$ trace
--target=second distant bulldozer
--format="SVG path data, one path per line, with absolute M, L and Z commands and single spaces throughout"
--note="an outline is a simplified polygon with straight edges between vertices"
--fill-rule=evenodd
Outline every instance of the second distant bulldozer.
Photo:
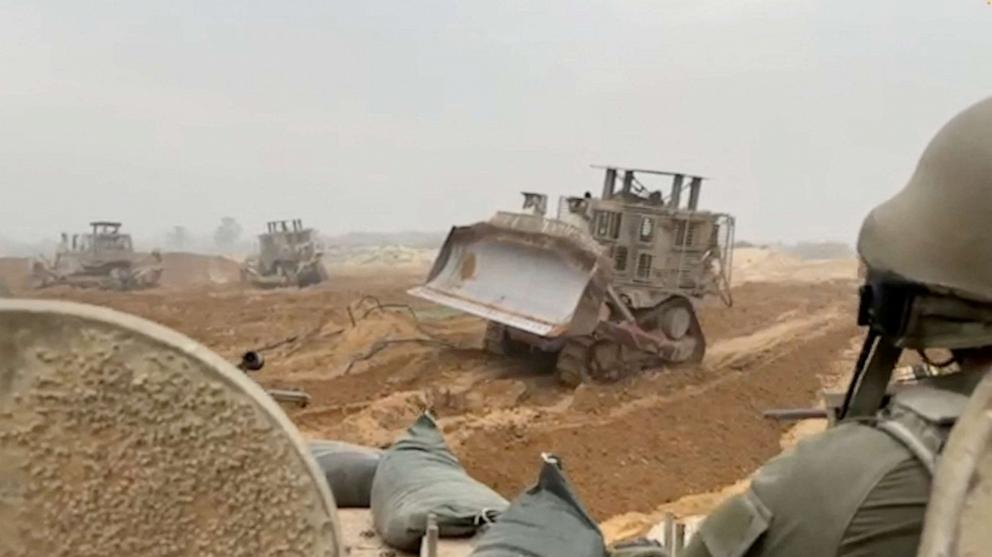
M 32 264 L 32 280 L 36 288 L 64 285 L 87 288 L 96 288 L 110 290 L 134 290 L 156 287 L 159 282 L 163 271 L 161 255 L 155 250 L 149 255 L 142 255 L 134 251 L 131 235 L 120 232 L 121 222 L 96 221 L 90 223 L 91 229 L 90 233 L 72 234 L 63 233 L 54 258 L 50 261 L 42 257 L 36 258 Z
M 502 354 L 555 353 L 557 374 L 564 383 L 574 385 L 587 381 L 611 381 L 644 368 L 701 361 L 707 344 L 696 314 L 696 304 L 710 294 L 731 305 L 730 280 L 735 222 L 731 215 L 702 210 L 699 206 L 703 177 L 683 173 L 604 167 L 605 178 L 601 196 L 566 197 L 560 200 L 556 218 L 547 217 L 547 196 L 524 192 L 524 213 L 499 212 L 491 220 L 451 230 L 424 285 L 411 290 L 411 294 L 488 319 L 485 348 Z M 646 187 L 641 179 L 669 182 L 668 192 Z
M 315 229 L 304 227 L 300 219 L 290 220 L 269 222 L 265 233 L 259 235 L 259 254 L 245 261 L 241 268 L 242 280 L 260 288 L 286 287 L 290 286 L 303 287 L 323 282 L 328 278 L 321 260 L 322 251 L 318 243 Z

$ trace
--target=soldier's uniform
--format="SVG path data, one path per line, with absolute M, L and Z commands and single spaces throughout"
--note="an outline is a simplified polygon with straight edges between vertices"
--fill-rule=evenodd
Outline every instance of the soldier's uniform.
M 925 514 L 934 463 L 945 438 L 981 375 L 958 374 L 934 378 L 896 394 L 876 420 L 843 423 L 816 437 L 798 444 L 794 449 L 770 461 L 755 476 L 748 491 L 728 501 L 707 518 L 683 555 L 722 557 L 762 556 L 851 557 L 915 555 Z
M 906 189 L 868 215 L 859 238 L 859 249 L 866 271 L 867 284 L 862 293 L 861 323 L 869 326 L 869 336 L 845 406 L 858 407 L 836 426 L 770 461 L 756 473 L 747 491 L 722 505 L 705 520 L 682 555 L 692 557 L 856 557 L 915 556 L 919 545 L 933 474 L 945 441 L 983 373 L 958 373 L 925 379 L 886 398 L 883 391 L 902 349 L 989 350 L 992 338 L 992 98 L 968 108 L 949 123 L 931 141 Z M 878 399 L 874 407 L 857 398 L 862 391 L 866 400 Z

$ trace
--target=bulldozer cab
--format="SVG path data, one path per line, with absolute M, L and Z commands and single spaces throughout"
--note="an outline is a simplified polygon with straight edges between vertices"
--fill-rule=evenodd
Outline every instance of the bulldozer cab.
M 130 235 L 120 233 L 121 222 L 114 222 L 99 221 L 91 223 L 91 233 L 85 236 L 85 241 L 87 248 L 95 252 L 125 252 L 129 253 L 133 251 L 132 241 Z
M 635 308 L 652 306 L 666 296 L 677 294 L 697 299 L 709 294 L 717 294 L 729 304 L 734 231 L 734 219 L 730 215 L 702 210 L 699 205 L 704 177 L 685 173 L 604 166 L 603 190 L 600 197 L 566 198 L 559 206 L 559 220 L 576 223 L 576 215 L 586 222 L 590 233 L 605 249 L 612 262 L 616 285 Z M 660 181 L 668 181 L 668 187 L 654 185 Z
M 315 241 L 315 231 L 311 228 L 304 228 L 301 219 L 271 221 L 267 223 L 266 233 L 259 235 L 260 253 L 260 263 L 264 268 L 269 269 L 283 262 L 295 262 L 309 260 L 316 256 L 319 251 Z
M 84 254 L 98 254 L 116 252 L 130 253 L 134 251 L 130 234 L 120 234 L 121 223 L 116 222 L 97 221 L 90 223 L 91 229 L 90 233 L 73 234 L 70 241 L 68 234 L 63 233 L 59 251 L 63 253 Z

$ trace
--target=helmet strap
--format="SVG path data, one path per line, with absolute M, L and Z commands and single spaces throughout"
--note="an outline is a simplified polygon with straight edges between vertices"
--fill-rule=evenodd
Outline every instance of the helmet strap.
M 840 419 L 849 419 L 868 418 L 874 416 L 883 404 L 893 372 L 903 349 L 898 347 L 890 337 L 879 334 L 873 330 L 869 330 L 860 354 L 857 365 L 840 412 Z

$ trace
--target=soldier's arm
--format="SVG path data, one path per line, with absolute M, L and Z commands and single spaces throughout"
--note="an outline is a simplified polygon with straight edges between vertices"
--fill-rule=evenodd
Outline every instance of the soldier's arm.
M 910 452 L 883 432 L 867 426 L 849 424 L 832 429 L 803 443 L 765 465 L 754 477 L 750 488 L 743 494 L 730 498 L 709 515 L 681 555 L 688 557 L 766 557 L 801 555 L 837 557 L 880 557 L 916 554 L 930 486 L 929 473 Z

